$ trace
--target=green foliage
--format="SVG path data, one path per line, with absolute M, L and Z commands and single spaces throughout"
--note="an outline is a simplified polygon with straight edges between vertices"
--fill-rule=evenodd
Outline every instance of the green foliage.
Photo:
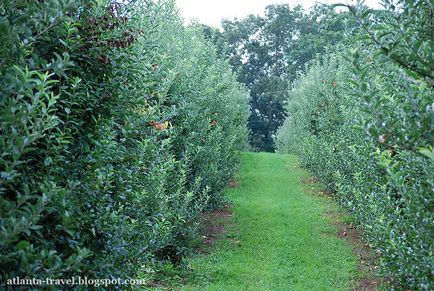
M 214 47 L 203 38 L 197 27 L 184 27 L 170 0 L 156 4 L 150 1 L 115 2 L 111 1 L 5 1 L 0 3 L 0 148 L 0 282 L 14 277 L 61 278 L 76 275 L 102 278 L 148 276 L 164 262 L 180 263 L 181 257 L 190 249 L 197 225 L 196 217 L 204 208 L 219 205 L 223 198 L 220 192 L 237 169 L 240 149 L 245 145 L 248 95 L 243 87 L 237 83 L 228 63 L 218 59 Z
M 271 5 L 266 8 L 264 17 L 251 15 L 241 20 L 226 20 L 222 22 L 223 32 L 208 27 L 204 27 L 204 33 L 207 38 L 212 40 L 220 48 L 219 52 L 228 57 L 233 68 L 239 72 L 239 81 L 245 84 L 250 90 L 251 99 L 250 103 L 251 115 L 248 121 L 248 127 L 250 131 L 250 145 L 254 150 L 273 151 L 275 147 L 273 138 L 278 128 L 283 122 L 286 116 L 285 105 L 288 95 L 289 82 L 294 80 L 298 74 L 304 71 L 306 64 L 314 58 L 316 54 L 324 53 L 326 47 L 336 45 L 355 30 L 355 22 L 349 13 L 336 13 L 331 6 L 317 4 L 311 11 L 305 12 L 300 5 L 292 9 L 287 5 Z
M 433 178 L 434 166 L 432 157 L 433 137 L 433 97 L 432 60 L 430 44 L 432 40 L 430 22 L 426 21 L 433 9 L 429 1 L 405 2 L 398 1 L 397 7 L 386 2 L 385 11 L 370 11 L 363 7 L 350 7 L 364 31 L 357 50 L 351 49 L 351 55 L 345 54 L 346 49 L 327 55 L 327 60 L 314 62 L 307 73 L 294 83 L 288 102 L 288 118 L 279 131 L 277 141 L 279 150 L 283 152 L 294 152 L 300 155 L 304 165 L 314 173 L 323 183 L 336 192 L 342 203 L 351 209 L 364 229 L 368 239 L 381 255 L 383 270 L 405 288 L 424 290 L 432 289 L 433 218 Z

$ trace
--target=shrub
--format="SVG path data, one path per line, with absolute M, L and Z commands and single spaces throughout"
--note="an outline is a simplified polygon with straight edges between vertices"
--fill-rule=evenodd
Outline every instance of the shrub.
M 361 7 L 351 9 L 367 32 L 359 42 L 357 50 L 352 49 L 352 56 L 346 53 L 346 49 L 340 48 L 328 55 L 326 60 L 319 60 L 312 64 L 308 72 L 293 84 L 288 103 L 288 118 L 280 129 L 277 140 L 278 147 L 281 152 L 293 152 L 299 155 L 304 165 L 309 169 L 330 189 L 334 191 L 341 202 L 353 211 L 358 221 L 364 229 L 368 240 L 380 254 L 384 272 L 395 278 L 402 288 L 432 290 L 433 216 L 433 150 L 433 121 L 432 63 L 429 46 L 430 36 L 426 33 L 430 22 L 424 21 L 433 8 L 426 0 L 394 6 L 386 3 L 386 11 L 372 13 Z M 373 39 L 375 46 L 370 44 L 366 39 Z
M 194 27 L 184 27 L 171 0 L 157 4 L 150 1 L 1 1 L 0 6 L 0 115 L 1 121 L 0 194 L 0 278 L 2 282 L 14 277 L 63 278 L 75 275 L 107 278 L 149 276 L 164 262 L 180 263 L 183 254 L 190 250 L 197 223 L 197 216 L 204 208 L 222 204 L 221 191 L 238 167 L 238 152 L 246 142 L 247 93 L 237 82 L 227 62 L 217 59 L 214 47 L 203 39 L 199 30 Z

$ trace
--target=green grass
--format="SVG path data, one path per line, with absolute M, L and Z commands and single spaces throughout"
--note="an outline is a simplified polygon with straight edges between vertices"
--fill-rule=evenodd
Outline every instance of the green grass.
M 196 255 L 189 263 L 192 270 L 190 285 L 180 288 L 185 289 L 214 290 L 346 290 L 350 288 L 350 282 L 358 276 L 356 258 L 349 243 L 337 237 L 333 224 L 323 213 L 327 211 L 336 211 L 336 206 L 325 197 L 308 193 L 312 185 L 306 185 L 301 181 L 308 177 L 307 173 L 298 167 L 295 156 L 264 153 L 244 153 L 240 172 L 237 178 L 238 188 L 227 190 L 227 194 L 233 202 L 233 215 L 229 224 L 234 225 L 212 249 L 209 255 Z

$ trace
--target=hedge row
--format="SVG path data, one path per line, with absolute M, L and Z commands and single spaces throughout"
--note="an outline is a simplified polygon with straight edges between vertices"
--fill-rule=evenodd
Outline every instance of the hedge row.
M 304 166 L 311 170 L 322 183 L 335 192 L 339 200 L 353 212 L 373 247 L 381 254 L 382 270 L 396 280 L 402 289 L 427 290 L 433 289 L 434 203 L 434 159 L 433 144 L 434 110 L 432 60 L 428 18 L 433 9 L 426 0 L 411 4 L 407 2 L 399 7 L 386 6 L 392 13 L 385 11 L 376 15 L 365 11 L 352 10 L 364 26 L 364 16 L 373 24 L 365 26 L 370 35 L 363 35 L 363 40 L 356 45 L 357 50 L 340 47 L 311 65 L 307 73 L 293 84 L 288 101 L 288 118 L 278 132 L 277 143 L 280 152 L 292 152 L 299 155 Z M 375 46 L 368 44 L 365 37 L 374 38 Z
M 184 27 L 172 1 L 94 1 L 90 0 L 34 1 L 18 1 L 6 0 L 0 2 L 0 228 L 0 283 L 14 277 L 65 278 L 78 275 L 96 278 L 150 278 L 159 265 L 169 261 L 176 265 L 189 250 L 197 227 L 197 216 L 204 208 L 215 206 L 223 201 L 220 193 L 238 166 L 238 151 L 245 145 L 248 92 L 237 82 L 227 63 L 217 58 L 214 47 L 203 39 L 199 28 Z

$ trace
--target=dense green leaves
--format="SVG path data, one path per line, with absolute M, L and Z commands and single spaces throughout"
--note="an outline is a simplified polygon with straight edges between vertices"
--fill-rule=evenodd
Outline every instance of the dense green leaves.
M 250 103 L 251 115 L 248 121 L 248 127 L 250 131 L 250 144 L 253 150 L 274 151 L 274 144 L 273 137 L 286 116 L 285 105 L 288 95 L 289 83 L 305 70 L 305 65 L 318 54 L 324 53 L 327 47 L 333 46 L 355 31 L 355 21 L 349 13 L 337 13 L 330 6 L 317 4 L 311 11 L 305 12 L 300 5 L 292 8 L 287 5 L 271 5 L 266 8 L 264 17 L 251 15 L 241 20 L 223 20 L 221 32 L 205 26 L 204 35 L 218 45 L 220 53 L 228 57 L 232 66 L 239 74 L 239 81 L 245 84 L 250 90 L 251 99 Z
M 0 147 L 0 282 L 14 277 L 61 278 L 76 275 L 105 278 L 114 277 L 149 277 L 165 262 L 180 263 L 181 257 L 190 250 L 197 225 L 197 216 L 204 208 L 223 203 L 220 191 L 232 176 L 238 165 L 238 150 L 245 145 L 248 93 L 236 81 L 228 63 L 218 59 L 214 47 L 204 39 L 198 28 L 184 27 L 171 2 L 135 1 L 121 2 L 84 0 L 80 1 L 2 1 L 0 5 Z
M 427 13 L 432 15 L 432 6 L 429 1 L 398 1 L 398 7 L 386 1 L 386 10 L 370 11 L 363 7 L 350 7 L 364 30 L 350 54 L 343 48 L 312 64 L 307 73 L 294 83 L 288 101 L 288 117 L 279 131 L 277 141 L 279 150 L 284 152 L 291 151 L 300 155 L 304 164 L 330 189 L 334 191 L 342 203 L 353 211 L 371 243 L 380 254 L 384 272 L 394 278 L 401 287 L 422 290 L 432 290 L 433 218 L 433 178 L 434 166 L 432 157 L 434 116 L 433 112 L 432 59 L 432 37 L 429 33 L 431 23 L 427 19 Z

